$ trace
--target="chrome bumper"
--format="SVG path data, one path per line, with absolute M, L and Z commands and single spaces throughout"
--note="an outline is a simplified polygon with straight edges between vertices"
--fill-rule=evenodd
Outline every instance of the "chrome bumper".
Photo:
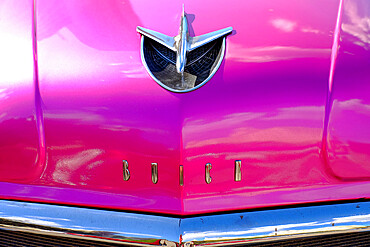
M 131 245 L 146 246 L 198 246 L 233 245 L 253 242 L 305 237 L 307 236 L 370 230 L 370 202 L 348 203 L 341 204 L 265 210 L 184 218 L 178 218 L 121 212 L 95 209 L 22 202 L 14 201 L 0 200 L 0 229 L 31 232 L 35 233 L 89 239 L 98 241 L 126 243 Z

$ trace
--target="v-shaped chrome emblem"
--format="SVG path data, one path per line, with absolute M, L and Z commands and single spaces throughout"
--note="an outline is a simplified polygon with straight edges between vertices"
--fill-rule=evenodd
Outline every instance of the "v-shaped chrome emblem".
M 207 44 L 220 38 L 222 38 L 228 35 L 233 31 L 232 27 L 225 28 L 220 30 L 205 34 L 200 36 L 192 37 L 189 35 L 188 22 L 186 14 L 183 7 L 179 32 L 177 36 L 173 37 L 151 30 L 138 26 L 136 30 L 143 36 L 155 41 L 176 53 L 176 60 L 175 64 L 177 73 L 183 75 L 185 68 L 187 64 L 187 54 L 192 51 Z

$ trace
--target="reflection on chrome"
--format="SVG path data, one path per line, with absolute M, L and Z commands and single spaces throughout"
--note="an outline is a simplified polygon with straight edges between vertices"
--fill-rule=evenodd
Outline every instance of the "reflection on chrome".
M 344 232 L 349 232 L 355 230 L 370 230 L 370 220 L 369 207 L 370 203 L 367 202 L 363 203 L 352 203 L 336 205 L 319 206 L 285 209 L 270 210 L 222 215 L 191 218 L 191 221 L 184 221 L 182 225 L 183 236 L 183 242 L 191 242 L 199 244 L 205 243 L 210 244 L 237 241 L 258 241 L 264 239 L 276 239 L 289 237 L 294 238 L 303 236 Z
M 366 214 L 368 215 L 363 215 L 351 216 L 339 218 L 334 218 L 334 219 L 333 223 L 337 224 L 338 223 L 347 223 L 358 222 L 365 223 L 370 222 L 370 214 Z
M 40 225 L 54 227 L 60 227 L 61 225 L 51 221 L 49 221 L 38 219 L 32 219 L 25 217 L 21 217 L 1 216 L 2 220 L 6 220 L 23 223 L 28 224 Z M 53 220 L 60 220 L 60 219 L 53 218 L 55 219 Z M 61 220 L 66 220 L 67 219 L 63 219 Z
M 226 231 L 224 232 L 214 231 L 195 233 L 188 233 L 184 234 L 183 239 L 186 240 L 203 238 L 206 240 L 220 239 L 239 238 L 245 238 L 245 235 L 260 233 L 264 233 L 264 236 L 274 236 L 276 232 L 276 230 L 275 232 L 276 226 L 265 226 L 263 227 L 259 227 L 253 228 L 249 230 L 243 231 Z M 294 224 L 282 225 L 278 226 L 281 230 L 287 229 L 291 229 L 300 227 L 315 226 L 321 225 L 325 223 L 320 224 L 316 222 L 312 222 L 310 223 Z
M 74 236 L 87 237 L 103 237 L 107 240 L 116 240 L 122 242 L 154 244 L 163 239 L 170 241 L 178 240 L 177 233 L 178 219 L 173 218 L 137 214 L 72 207 L 49 205 L 45 204 L 29 203 L 0 200 L 0 228 L 13 230 L 38 232 L 42 234 L 55 234 L 65 236 L 69 234 Z
M 331 53 L 331 49 L 325 48 L 310 48 L 290 46 L 275 46 L 253 47 L 245 47 L 238 44 L 230 43 L 228 46 L 228 52 L 226 56 L 227 59 L 232 60 L 239 62 L 262 63 L 276 61 L 293 60 L 299 58 L 326 58 Z
M 232 244 L 233 240 L 239 243 L 285 239 L 336 233 L 347 233 L 353 231 L 370 231 L 370 202 L 365 202 L 303 207 L 256 211 L 218 215 L 201 216 L 186 218 L 177 218 L 111 211 L 83 208 L 0 200 L 0 228 L 19 231 L 28 231 L 64 236 L 91 238 L 97 241 L 116 241 L 143 246 L 198 246 L 206 244 L 208 246 Z

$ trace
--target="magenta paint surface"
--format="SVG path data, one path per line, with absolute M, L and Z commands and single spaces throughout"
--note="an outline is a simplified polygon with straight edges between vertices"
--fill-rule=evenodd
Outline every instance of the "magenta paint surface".
M 327 161 L 334 175 L 340 180 L 345 181 L 370 180 L 370 76 L 370 27 L 362 24 L 369 21 L 370 15 L 370 1 L 344 1 L 344 8 L 341 29 L 341 37 L 340 48 L 338 52 L 337 65 L 330 102 L 331 106 L 330 118 L 328 118 L 327 149 Z
M 0 129 L 2 138 L 0 142 L 0 198 L 2 198 L 174 214 L 192 214 L 311 202 L 364 198 L 369 197 L 370 157 L 370 105 L 369 101 L 370 29 L 362 23 L 369 19 L 370 5 L 368 1 L 344 0 L 341 19 L 338 13 L 340 0 L 305 0 L 297 1 L 273 0 L 235 1 L 232 6 L 224 2 L 217 4 L 212 1 L 185 1 L 192 36 L 232 26 L 236 32 L 227 37 L 225 59 L 218 71 L 208 83 L 193 92 L 180 94 L 167 91 L 155 83 L 145 70 L 140 58 L 140 36 L 136 32 L 136 26 L 141 26 L 173 36 L 178 32 L 182 1 L 157 1 L 37 0 L 37 68 L 33 65 L 32 20 L 32 1 L 24 1 L 23 6 L 5 1 L 0 6 L 20 14 L 24 21 L 9 21 L 0 26 L 1 31 L 20 30 L 11 37 L 22 39 L 22 54 L 13 47 L 14 53 L 29 62 L 13 67 L 25 72 L 9 74 L 9 78 L 0 76 L 0 105 L 4 110 L 0 114 Z M 242 160 L 242 182 L 233 181 L 235 160 Z M 151 162 L 158 162 L 159 178 L 157 185 L 151 182 Z M 122 159 L 128 160 L 131 177 L 129 181 L 123 181 Z M 205 163 L 212 163 L 210 184 L 205 183 Z M 184 166 L 184 186 L 179 185 L 179 165 Z M 332 49 L 336 32 L 339 36 L 339 50 Z M 14 90 L 9 101 L 1 90 Z M 331 68 L 334 72 L 331 88 L 329 78 Z M 7 60 L 0 58 L 0 62 L 5 64 Z
M 28 182 L 39 178 L 44 168 L 44 164 L 45 151 L 44 146 L 39 145 L 43 135 L 39 128 L 41 125 L 36 113 L 40 108 L 38 104 L 39 100 L 39 92 L 35 82 L 33 47 L 33 1 L 30 0 L 26 1 L 0 1 L 0 31 L 1 35 L 0 42 L 0 180 L 7 180 L 23 182 Z

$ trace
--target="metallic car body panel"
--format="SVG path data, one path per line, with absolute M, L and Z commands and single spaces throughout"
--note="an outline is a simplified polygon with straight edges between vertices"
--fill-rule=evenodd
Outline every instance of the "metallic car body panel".
M 0 181 L 7 181 L 29 182 L 40 177 L 43 171 L 45 162 L 45 147 L 42 126 L 42 114 L 40 104 L 39 88 L 36 79 L 36 73 L 34 65 L 34 58 L 33 47 L 34 43 L 33 14 L 33 0 L 26 0 L 24 1 L 0 1 L 0 31 L 1 35 L 0 42 L 0 147 Z
M 370 2 L 365 0 L 345 0 L 341 28 L 341 36 L 340 48 L 338 52 L 336 69 L 331 92 L 331 97 L 328 103 L 330 106 L 330 117 L 328 117 L 327 138 L 327 152 L 326 156 L 328 165 L 336 177 L 343 181 L 347 181 L 370 180 L 370 128 L 370 51 L 370 28 L 369 24 L 370 16 Z
M 17 171 L 0 171 L 0 198 L 185 215 L 271 206 L 369 197 L 369 122 L 369 49 L 368 36 L 370 32 L 362 23 L 369 18 L 369 3 L 361 0 L 302 0 L 294 2 L 283 0 L 266 0 L 236 1 L 233 5 L 224 4 L 221 8 L 212 1 L 199 2 L 194 0 L 185 2 L 191 36 L 196 36 L 233 25 L 235 32 L 226 39 L 225 59 L 212 79 L 204 86 L 190 93 L 179 94 L 166 91 L 155 83 L 147 73 L 140 60 L 140 35 L 136 33 L 136 26 L 143 26 L 172 36 L 176 36 L 182 5 L 176 1 L 156 1 L 36 0 L 38 77 L 37 84 L 40 90 L 40 101 L 35 100 L 35 86 L 32 80 L 32 51 L 29 56 L 27 85 L 13 83 L 27 92 L 30 98 L 23 96 L 26 104 L 10 118 L 16 120 L 26 111 L 21 124 L 28 124 L 26 118 L 31 116 L 32 130 L 21 136 L 32 140 L 33 160 L 40 151 L 36 116 L 42 116 L 46 147 L 46 166 L 42 173 L 20 176 L 20 172 L 33 163 L 25 157 Z M 333 92 L 328 89 L 336 27 L 338 19 L 341 38 L 333 82 Z M 242 181 L 234 181 L 235 160 L 241 160 Z M 122 159 L 129 162 L 130 180 L 123 180 Z M 209 162 L 212 166 L 209 185 L 205 180 L 205 166 Z M 152 182 L 152 163 L 157 163 L 158 183 Z M 28 29 L 24 33 L 32 50 L 32 32 Z M 183 173 L 183 187 L 179 181 L 181 164 Z M 15 138 L 8 136 L 1 143 L 6 143 Z M 20 179 L 16 183 L 7 178 L 12 176 Z M 1 99 L 0 105 L 7 105 L 6 99 Z M 343 8 L 342 20 L 340 6 L 341 1 Z M 38 104 L 43 106 L 37 111 Z

